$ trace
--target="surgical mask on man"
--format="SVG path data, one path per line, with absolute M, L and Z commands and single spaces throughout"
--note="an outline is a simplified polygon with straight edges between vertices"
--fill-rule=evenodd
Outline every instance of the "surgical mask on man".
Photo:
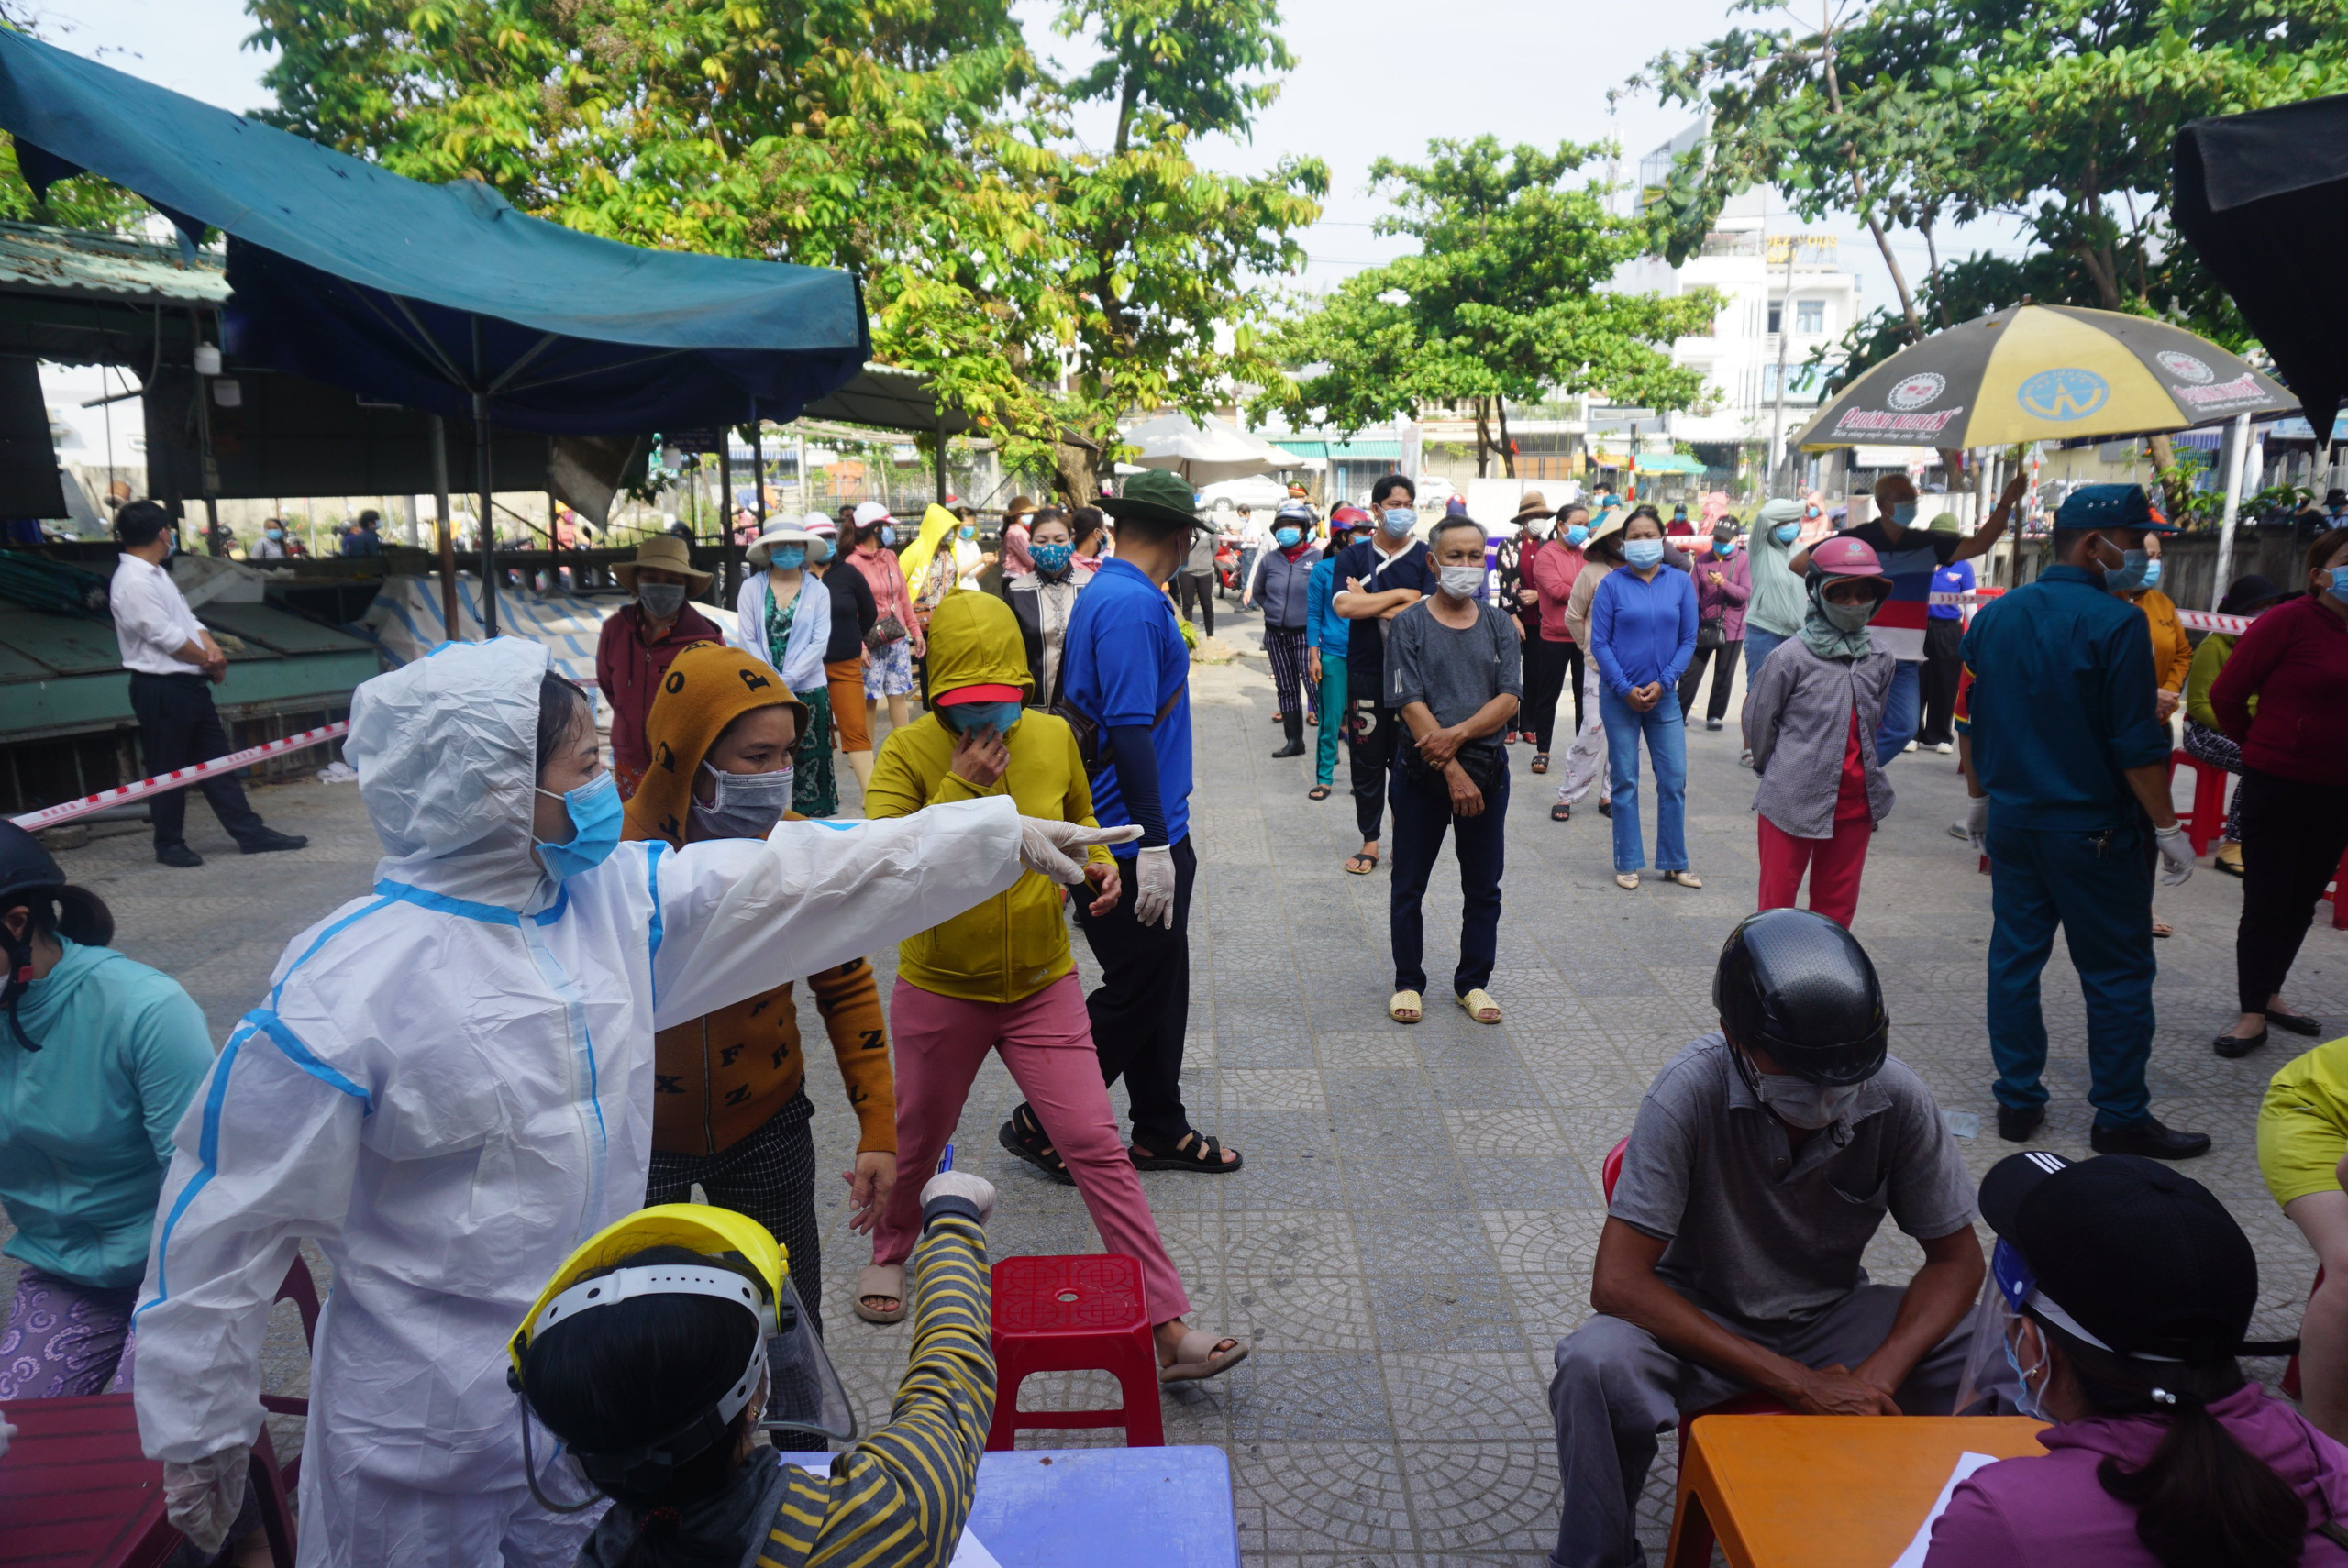
M 1565 536 L 1565 542 L 1570 547 L 1578 547 L 1586 542 L 1589 534 L 1589 528 L 1586 525 L 1575 524 L 1567 529 Z
M 1284 526 L 1276 529 L 1274 535 L 1275 541 L 1283 549 L 1293 548 L 1301 543 L 1302 538 L 1301 530 L 1295 526 Z
M 685 585 L 645 582 L 638 584 L 636 596 L 643 611 L 656 621 L 667 622 L 680 613 L 686 593 Z
M 1644 538 L 1627 542 L 1623 547 L 1624 557 L 1630 566 L 1643 569 L 1657 567 L 1663 559 L 1664 547 L 1660 539 Z
M 1814 1131 L 1830 1126 L 1858 1096 L 1863 1085 L 1827 1086 L 1814 1083 L 1792 1075 L 1755 1073 L 1754 1081 L 1757 1097 L 1780 1121 L 1795 1128 Z
M 607 771 L 560 795 L 539 787 L 536 792 L 563 801 L 572 824 L 572 836 L 562 844 L 538 843 L 535 847 L 548 874 L 561 881 L 593 869 L 608 858 L 619 842 L 624 812 L 614 775 Z
M 715 780 L 715 795 L 707 804 L 695 798 L 691 810 L 708 837 L 765 837 L 791 807 L 795 778 L 793 767 L 761 773 L 737 774 L 718 769 L 704 761 L 702 767 Z
M 2121 593 L 2135 591 L 2149 586 L 2148 572 L 2154 564 L 2147 549 L 2137 548 L 2122 550 L 2123 563 L 2117 569 L 2106 569 L 2105 586 L 2110 591 Z
M 804 563 L 805 550 L 802 545 L 793 544 L 773 547 L 770 553 L 770 567 L 778 569 L 797 569 Z
M 959 526 L 957 530 L 958 537 L 963 540 L 970 540 L 976 538 L 977 531 L 975 525 L 966 524 Z
M 1045 576 L 1056 578 L 1065 574 L 1069 570 L 1073 550 L 1073 545 L 1065 541 L 1030 545 L 1030 553 L 1039 571 Z
M 1776 542 L 1782 546 L 1790 546 L 1800 537 L 1800 525 L 1793 523 L 1788 523 L 1776 526 L 1772 531 L 1772 536 Z
M 1919 502 L 1911 501 L 1894 503 L 1890 511 L 1894 521 L 1903 527 L 1912 524 L 1918 513 Z
M 998 735 L 1007 735 L 1024 712 L 1023 704 L 1015 701 L 994 701 L 947 705 L 938 710 L 951 726 L 965 734 L 974 734 L 991 727 Z
M 1387 507 L 1381 513 L 1380 525 L 1383 532 L 1391 538 L 1398 540 L 1409 536 L 1417 522 L 1417 513 L 1412 507 Z
M 1442 566 L 1439 574 L 1441 591 L 1449 597 L 1457 600 L 1472 599 L 1485 581 L 1485 571 L 1480 566 Z

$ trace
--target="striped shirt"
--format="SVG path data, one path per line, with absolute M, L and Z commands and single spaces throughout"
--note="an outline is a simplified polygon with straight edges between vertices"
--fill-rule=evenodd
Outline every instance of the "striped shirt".
M 971 1220 L 949 1212 L 932 1222 L 911 1260 L 917 1275 L 913 1350 L 887 1425 L 835 1459 L 826 1476 L 786 1466 L 783 1493 L 756 1568 L 942 1568 L 953 1555 L 970 1507 L 995 1397 L 995 1368 L 989 1338 L 991 1291 L 982 1230 Z

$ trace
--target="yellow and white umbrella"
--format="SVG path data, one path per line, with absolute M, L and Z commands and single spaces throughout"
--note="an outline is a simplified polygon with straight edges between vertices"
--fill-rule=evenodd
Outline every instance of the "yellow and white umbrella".
M 1804 451 L 1876 443 L 1970 448 L 2103 436 L 2158 434 L 2237 415 L 2296 410 L 2298 400 L 2272 377 L 2195 334 L 2149 318 L 2071 306 L 2031 304 L 2010 308 L 1938 333 L 1875 367 L 1824 407 L 1797 438 Z

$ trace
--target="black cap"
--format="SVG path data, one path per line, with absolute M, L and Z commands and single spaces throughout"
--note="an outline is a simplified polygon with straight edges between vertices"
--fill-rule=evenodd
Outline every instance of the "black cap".
M 2004 1158 L 1983 1177 L 1978 1201 L 1983 1219 L 2023 1256 L 2043 1295 L 2113 1352 L 2205 1364 L 2240 1353 L 2257 1298 L 2257 1267 L 2254 1249 L 2237 1222 L 2209 1189 L 2165 1164 L 2132 1154 L 2107 1154 L 2075 1163 L 2049 1152 L 2031 1151 Z

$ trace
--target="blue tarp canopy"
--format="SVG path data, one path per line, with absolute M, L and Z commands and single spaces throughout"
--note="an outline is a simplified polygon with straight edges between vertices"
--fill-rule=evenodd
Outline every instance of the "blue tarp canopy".
M 626 435 L 767 417 L 783 421 L 858 376 L 869 354 L 865 315 L 854 279 L 837 271 L 648 249 L 603 239 L 525 215 L 478 182 L 429 186 L 0 28 L 0 125 L 16 138 L 21 168 L 38 188 L 79 171 L 98 174 L 146 199 L 185 229 L 218 228 L 227 235 L 229 348 L 240 357 L 415 408 L 479 418 L 481 392 L 497 425 L 565 435 Z

